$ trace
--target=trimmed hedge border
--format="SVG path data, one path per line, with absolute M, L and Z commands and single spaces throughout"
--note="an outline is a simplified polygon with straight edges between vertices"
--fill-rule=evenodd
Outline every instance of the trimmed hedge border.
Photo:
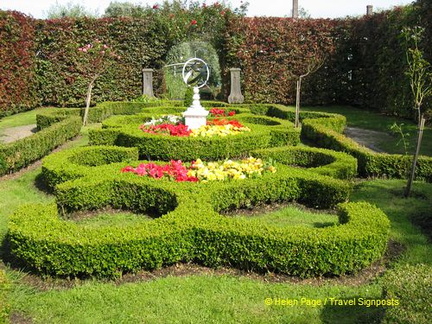
M 357 143 L 351 139 L 346 137 L 342 133 L 346 125 L 346 121 L 345 117 L 340 115 L 316 112 L 302 112 L 300 116 L 302 121 L 301 137 L 313 142 L 318 146 L 337 151 L 345 152 L 355 157 L 358 161 L 358 166 L 359 176 L 365 177 L 406 178 L 411 166 L 412 160 L 412 156 L 393 154 L 377 153 Z M 416 173 L 416 179 L 428 182 L 432 182 L 432 157 L 420 156 L 418 162 Z M 294 111 L 282 105 L 267 105 L 266 115 L 293 120 L 294 116 Z
M 34 204 L 21 207 L 10 219 L 8 237 L 11 254 L 39 272 L 61 276 L 66 275 L 114 276 L 123 272 L 157 268 L 180 261 L 193 261 L 212 267 L 223 265 L 258 271 L 275 271 L 304 277 L 326 275 L 338 275 L 353 272 L 363 268 L 382 256 L 387 244 L 389 222 L 384 213 L 377 208 L 366 203 L 346 203 L 338 205 L 340 225 L 324 228 L 279 228 L 264 224 L 258 226 L 233 218 L 222 216 L 218 212 L 265 202 L 296 200 L 311 206 L 324 208 L 335 206 L 348 198 L 350 185 L 346 182 L 299 169 L 278 164 L 276 173 L 236 182 L 179 183 L 142 177 L 120 171 L 124 165 L 135 165 L 140 162 L 105 164 L 115 160 L 132 158 L 138 153 L 132 149 L 101 146 L 82 148 L 56 153 L 45 158 L 43 175 L 46 181 L 55 187 L 58 205 L 41 205 Z M 91 228 L 60 220 L 56 210 L 74 210 L 97 209 L 108 205 L 137 212 L 155 212 L 159 217 L 152 221 L 132 226 Z M 111 149 L 110 158 L 103 159 Z
M 8 144 L 0 145 L 0 175 L 2 175 L 19 170 L 20 169 L 27 166 L 51 152 L 53 149 L 79 134 L 82 124 L 81 118 L 75 117 L 71 117 L 54 124 L 30 136 Z
M 293 147 L 288 146 L 284 147 L 279 147 L 257 150 L 250 153 L 255 157 L 265 159 L 271 158 L 280 163 L 292 166 L 297 166 L 302 167 L 319 174 L 328 176 L 339 179 L 353 179 L 357 174 L 357 160 L 353 157 L 345 153 L 324 149 L 308 147 Z
M 131 116 L 112 116 L 103 122 L 103 129 L 89 131 L 90 145 L 115 145 L 129 147 L 138 147 L 141 157 L 154 160 L 161 160 L 180 159 L 184 161 L 190 161 L 199 158 L 206 160 L 213 160 L 249 154 L 253 149 L 285 145 L 297 145 L 300 141 L 300 130 L 294 128 L 292 123 L 281 119 L 244 113 L 245 109 L 236 109 L 239 114 L 234 117 L 253 130 L 233 136 L 221 137 L 177 137 L 154 134 L 148 134 L 139 129 L 140 125 L 154 117 L 169 113 L 174 114 L 180 114 L 185 108 L 159 108 L 147 108 L 144 113 Z

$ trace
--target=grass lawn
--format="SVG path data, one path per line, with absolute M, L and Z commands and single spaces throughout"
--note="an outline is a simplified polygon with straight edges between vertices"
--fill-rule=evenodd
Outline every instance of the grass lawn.
M 257 223 L 275 226 L 279 227 L 294 226 L 317 228 L 322 228 L 339 224 L 338 217 L 336 214 L 332 214 L 321 212 L 312 212 L 298 207 L 288 206 L 269 212 L 263 212 L 250 215 L 246 212 L 232 215 L 234 217 L 236 217 L 248 222 Z
M 322 278 L 302 280 L 274 274 L 253 274 L 227 269 L 214 270 L 196 267 L 197 271 L 179 271 L 145 272 L 134 275 L 127 275 L 117 281 L 66 279 L 47 279 L 46 281 L 20 270 L 10 268 L 0 263 L 0 268 L 4 266 L 12 283 L 9 299 L 12 309 L 14 323 L 87 323 L 91 324 L 102 323 L 309 323 L 380 323 L 383 315 L 383 307 L 367 307 L 368 301 L 382 298 L 382 283 L 379 275 L 374 275 L 374 267 L 359 274 L 342 278 Z M 386 259 L 386 267 L 392 268 L 407 264 L 415 265 L 421 263 L 432 265 L 432 245 L 422 229 L 414 223 L 422 219 L 430 219 L 432 200 L 432 184 L 414 183 L 412 198 L 407 199 L 401 198 L 405 180 L 359 180 L 356 184 L 350 200 L 371 202 L 383 210 L 391 220 L 391 241 L 404 248 L 400 254 Z M 53 197 L 38 189 L 36 179 L 41 167 L 0 179 L 0 241 L 5 238 L 8 217 L 21 203 L 53 201 Z M 336 215 L 310 212 L 296 206 L 290 206 L 268 213 L 258 213 L 252 216 L 236 215 L 252 222 L 263 219 L 270 224 L 281 226 L 331 226 L 336 220 Z M 82 226 L 103 226 L 128 222 L 152 221 L 143 216 L 126 213 L 100 213 L 92 218 L 79 220 Z M 374 115 L 355 113 L 347 116 L 350 125 L 359 125 L 357 118 L 374 119 Z M 86 145 L 88 128 L 84 128 L 82 137 L 65 145 L 71 147 Z M 353 301 L 357 304 L 353 306 L 343 305 Z M 382 263 L 376 267 L 383 270 Z M 96 128 L 101 125 L 89 125 Z
M 38 108 L 36 109 L 21 113 L 5 117 L 0 119 L 0 134 L 6 129 L 8 128 L 26 125 L 36 124 L 36 115 L 42 111 L 43 110 L 48 109 L 50 108 Z
M 389 129 L 394 123 L 401 125 L 403 133 L 408 133 L 407 140 L 409 143 L 408 153 L 411 154 L 415 152 L 417 137 L 417 125 L 412 121 L 395 117 L 386 116 L 373 111 L 351 107 L 343 106 L 324 106 L 322 107 L 302 107 L 301 110 L 306 111 L 322 111 L 332 113 L 337 113 L 343 115 L 347 118 L 347 126 L 373 130 L 392 134 L 391 140 L 378 138 L 376 138 L 375 146 L 388 153 L 395 154 L 404 154 L 405 152 L 400 134 L 395 134 Z M 432 156 L 432 127 L 426 127 L 423 136 L 421 151 L 420 151 L 422 155 Z

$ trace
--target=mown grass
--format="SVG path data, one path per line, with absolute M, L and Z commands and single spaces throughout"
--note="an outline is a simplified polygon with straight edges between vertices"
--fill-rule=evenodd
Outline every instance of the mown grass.
M 322 107 L 302 107 L 301 110 L 306 111 L 322 111 L 332 113 L 337 113 L 343 115 L 347 118 L 347 126 L 384 132 L 392 136 L 389 138 L 375 138 L 374 145 L 385 152 L 393 154 L 405 154 L 405 150 L 399 134 L 395 133 L 390 129 L 393 124 L 401 125 L 403 133 L 409 134 L 406 138 L 409 144 L 408 149 L 408 154 L 413 154 L 416 148 L 417 136 L 417 125 L 413 121 L 392 116 L 386 116 L 374 111 L 346 106 L 324 106 Z M 432 127 L 426 127 L 423 136 L 422 144 L 420 153 L 423 155 L 432 156 Z
M 233 216 L 242 220 L 248 222 L 266 225 L 270 225 L 279 227 L 296 226 L 316 228 L 319 228 L 336 225 L 338 224 L 338 216 L 334 214 L 312 212 L 294 207 L 290 206 L 278 210 L 254 215 L 233 215 Z
M 0 119 L 0 134 L 6 129 L 8 128 L 26 125 L 36 124 L 36 115 L 42 111 L 43 110 L 50 109 L 48 108 L 38 108 L 36 109 L 21 113 L 5 117 Z
M 206 323 L 381 323 L 384 308 L 360 305 L 361 300 L 376 300 L 382 297 L 382 287 L 379 278 L 364 281 L 353 276 L 347 285 L 337 280 L 312 280 L 300 283 L 284 282 L 280 283 L 266 281 L 276 276 L 269 274 L 258 279 L 245 276 L 220 274 L 216 271 L 210 271 L 206 274 L 188 274 L 180 276 L 157 277 L 151 280 L 132 282 L 118 285 L 114 282 L 91 280 L 66 280 L 72 288 L 65 288 L 63 284 L 51 289 L 48 283 L 43 291 L 31 284 L 27 273 L 6 266 L 7 273 L 13 284 L 9 299 L 16 322 L 51 323 Z M 407 264 L 432 263 L 431 243 L 418 227 L 412 221 L 418 219 L 431 219 L 432 193 L 432 184 L 415 183 L 413 197 L 406 199 L 401 197 L 405 181 L 399 180 L 373 180 L 358 182 L 350 199 L 356 201 L 365 200 L 375 204 L 387 214 L 392 223 L 390 238 L 404 246 L 404 251 L 399 257 L 391 259 L 389 267 Z M 49 202 L 54 199 L 36 187 L 36 180 L 40 167 L 12 178 L 0 178 L 0 241 L 5 238 L 8 216 L 21 204 L 31 202 Z M 306 215 L 303 211 L 290 209 L 279 213 L 256 216 L 262 220 L 266 218 L 269 223 L 285 226 L 288 220 L 302 222 L 306 226 L 314 226 L 319 214 Z M 70 147 L 87 144 L 86 128 L 82 137 L 66 146 Z M 138 216 L 125 214 L 118 217 L 114 222 L 128 221 Z M 107 215 L 87 226 L 104 226 Z M 293 307 L 280 305 L 284 301 L 294 303 Z M 342 306 L 353 299 L 357 305 Z M 264 304 L 268 297 L 271 305 Z M 255 221 L 253 217 L 246 221 Z
M 359 306 L 343 307 L 330 304 L 330 298 L 345 299 L 359 298 L 376 299 L 380 297 L 381 291 L 377 284 L 354 287 L 348 287 L 340 285 L 331 285 L 317 286 L 304 284 L 268 283 L 243 277 L 236 277 L 224 275 L 195 275 L 183 277 L 168 277 L 142 283 L 130 283 L 118 286 L 108 283 L 92 283 L 68 290 L 41 292 L 21 289 L 18 296 L 15 292 L 12 297 L 15 301 L 15 310 L 21 312 L 38 323 L 154 323 L 355 323 L 373 323 L 373 319 L 380 317 L 380 309 Z M 282 306 L 281 300 L 298 301 L 296 306 Z M 314 307 L 312 303 L 325 303 L 327 297 L 327 304 Z M 271 298 L 272 305 L 265 305 L 266 298 Z

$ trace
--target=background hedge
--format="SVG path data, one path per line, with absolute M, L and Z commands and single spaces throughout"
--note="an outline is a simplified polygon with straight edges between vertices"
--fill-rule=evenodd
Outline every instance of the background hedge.
M 18 12 L 5 12 L 0 10 L 0 113 L 0 117 L 27 110 L 34 108 L 40 104 L 40 94 L 38 90 L 35 56 L 37 45 L 35 38 L 36 34 L 34 20 L 27 16 Z
M 411 5 L 355 19 L 338 20 L 242 17 L 215 5 L 184 12 L 178 8 L 149 12 L 142 18 L 127 18 L 123 17 L 94 19 L 89 18 L 48 20 L 35 20 L 14 12 L 0 12 L 0 30 L 2 42 L 1 59 L 8 64 L 0 68 L 1 85 L 0 90 L 0 110 L 10 113 L 42 105 L 70 106 L 83 105 L 87 82 L 77 70 L 80 57 L 77 48 L 98 39 L 112 47 L 121 57 L 120 63 L 112 65 L 96 83 L 93 100 L 97 102 L 129 99 L 139 96 L 141 89 L 141 68 L 146 67 L 155 69 L 155 86 L 157 95 L 164 91 L 162 76 L 167 54 L 171 48 L 187 39 L 204 40 L 214 46 L 218 54 L 224 81 L 223 100 L 227 97 L 229 89 L 229 67 L 239 67 L 243 70 L 242 79 L 246 100 L 287 104 L 294 103 L 295 79 L 314 58 L 326 59 L 320 70 L 304 79 L 302 99 L 306 104 L 326 104 L 330 103 L 351 104 L 374 109 L 399 116 L 413 116 L 412 97 L 404 72 L 407 66 L 400 32 L 403 26 L 423 25 L 426 29 L 426 40 L 421 44 L 428 59 L 432 59 L 430 4 L 427 0 L 419 0 Z

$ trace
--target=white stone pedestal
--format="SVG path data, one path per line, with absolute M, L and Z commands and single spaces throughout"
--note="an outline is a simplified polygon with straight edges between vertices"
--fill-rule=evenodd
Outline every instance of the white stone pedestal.
M 193 104 L 182 114 L 185 118 L 185 124 L 190 130 L 199 128 L 200 127 L 206 125 L 207 117 L 209 112 L 202 107 L 200 101 L 199 88 L 194 86 L 193 91 L 194 92 L 193 99 Z

